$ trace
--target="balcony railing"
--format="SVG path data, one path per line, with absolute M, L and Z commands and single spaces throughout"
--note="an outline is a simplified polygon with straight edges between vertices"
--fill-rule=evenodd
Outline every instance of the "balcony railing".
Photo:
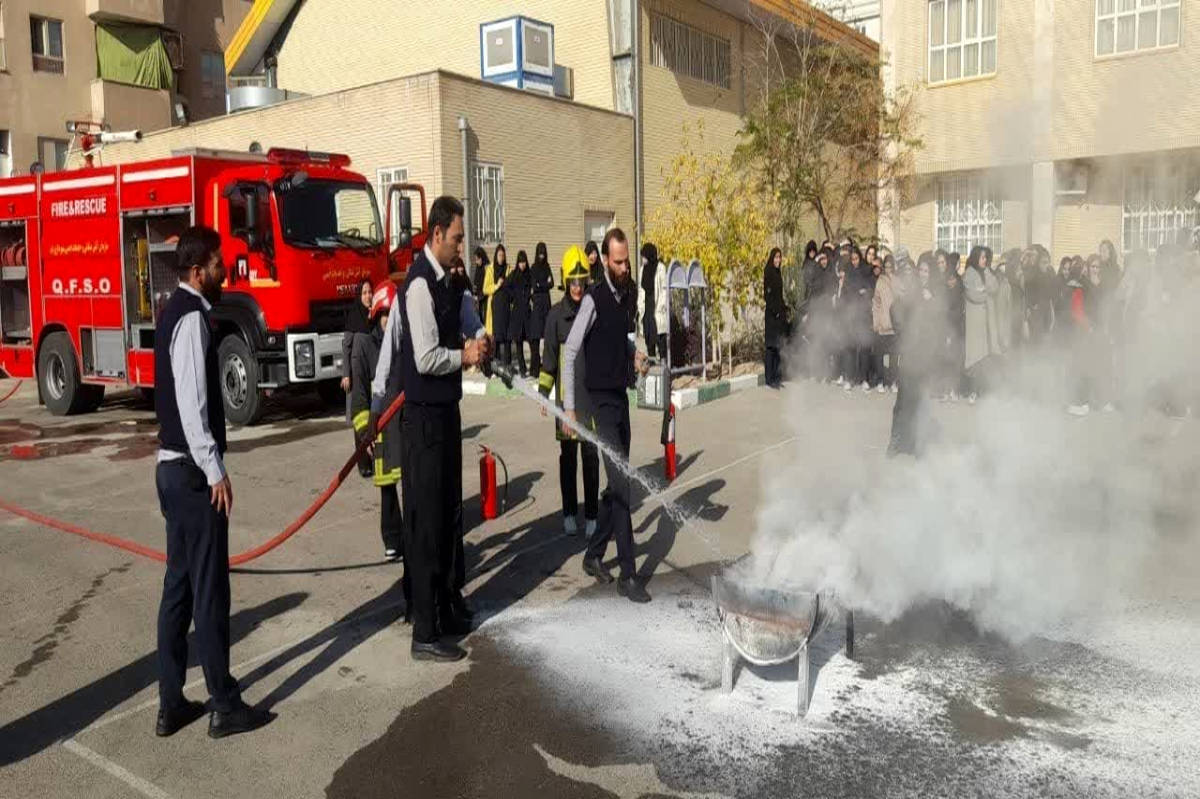
M 64 70 L 64 59 L 50 56 L 33 54 L 33 67 L 34 71 L 58 74 L 63 74 Z

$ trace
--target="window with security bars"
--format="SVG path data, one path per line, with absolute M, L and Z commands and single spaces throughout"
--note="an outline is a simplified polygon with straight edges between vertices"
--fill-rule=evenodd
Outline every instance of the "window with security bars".
M 726 89 L 731 86 L 731 48 L 729 40 L 709 34 L 661 14 L 653 14 L 651 20 L 651 63 L 655 66 L 666 68 L 676 73 Z
M 378 198 L 381 205 L 389 203 L 388 194 L 390 187 L 394 184 L 408 183 L 408 168 L 404 166 L 377 169 L 377 176 Z M 386 211 L 385 221 L 389 218 L 392 222 L 392 228 L 390 245 L 392 249 L 399 245 L 399 193 L 397 196 L 391 199 Z M 414 225 L 420 225 L 420 220 L 415 218 Z
M 1001 249 L 1002 233 L 1001 202 L 998 190 L 981 176 L 956 176 L 939 180 L 937 193 L 936 214 L 936 238 L 938 247 L 948 252 L 959 252 L 965 257 L 973 246 L 986 246 L 997 252 Z
M 1181 0 L 1095 0 L 1095 53 L 1097 57 L 1170 47 L 1179 45 Z
M 1125 169 L 1123 208 L 1123 248 L 1126 252 L 1143 249 L 1153 252 L 1162 244 L 1178 242 L 1181 231 L 1190 234 L 1200 221 L 1200 208 L 1195 201 L 1195 195 L 1200 186 L 1200 163 L 1164 159 L 1134 165 Z
M 473 178 L 474 212 L 471 220 L 474 227 L 474 239 L 478 244 L 499 244 L 504 238 L 504 183 L 502 166 L 493 164 L 476 163 L 473 168 Z
M 992 74 L 997 71 L 997 0 L 931 0 L 928 5 L 929 35 L 928 82 L 932 84 Z

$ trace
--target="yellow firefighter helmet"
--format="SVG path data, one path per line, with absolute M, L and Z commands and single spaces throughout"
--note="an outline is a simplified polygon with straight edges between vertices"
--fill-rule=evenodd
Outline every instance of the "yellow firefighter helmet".
M 562 277 L 564 284 L 569 281 L 577 279 L 587 281 L 590 276 L 590 270 L 587 258 L 582 248 L 573 244 L 564 254 L 562 262 Z

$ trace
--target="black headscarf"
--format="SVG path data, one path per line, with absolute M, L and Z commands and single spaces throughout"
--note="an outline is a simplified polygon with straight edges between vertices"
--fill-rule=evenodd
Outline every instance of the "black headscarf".
M 364 285 L 372 287 L 370 280 L 364 279 L 359 281 L 352 305 L 347 308 L 344 326 L 347 333 L 370 333 L 371 323 L 369 316 L 369 308 L 362 305 L 361 299 L 361 290 Z
M 596 256 L 596 261 L 594 265 L 589 264 L 589 268 L 591 273 L 591 278 L 593 282 L 598 282 L 603 276 L 604 269 L 603 262 L 598 245 L 593 241 L 588 241 L 584 249 L 586 256 L 591 256 L 594 252 Z
M 546 244 L 543 242 L 538 242 L 535 249 L 535 264 L 539 263 L 548 264 L 548 252 Z
M 642 245 L 641 254 L 644 263 L 642 268 L 641 281 L 641 286 L 648 296 L 653 293 L 657 269 L 659 258 L 657 248 L 653 243 L 648 242 Z
M 500 252 L 504 252 L 507 257 L 507 251 L 503 244 L 497 244 L 493 256 L 493 262 L 494 266 L 493 279 L 496 281 L 503 279 L 506 275 L 508 267 L 506 256 L 503 264 L 500 263 L 498 256 Z

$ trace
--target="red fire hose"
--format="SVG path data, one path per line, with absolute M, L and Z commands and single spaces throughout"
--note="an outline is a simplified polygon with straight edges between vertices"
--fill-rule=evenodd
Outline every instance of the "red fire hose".
M 325 489 L 304 512 L 282 531 L 259 546 L 231 556 L 229 560 L 229 566 L 237 566 L 258 558 L 276 548 L 295 534 L 326 504 L 356 466 L 357 460 L 370 442 L 365 436 L 353 453 Z M 32 521 L 38 524 L 105 544 L 159 562 L 166 562 L 166 553 L 117 536 L 96 532 L 25 509 L 0 499 L 0 509 Z M 378 427 L 383 428 L 400 409 L 406 397 L 402 392 L 379 418 Z
M 0 404 L 1 404 L 9 399 L 19 390 L 24 381 L 18 380 L 11 390 L 6 394 L 2 397 L 0 397 Z

